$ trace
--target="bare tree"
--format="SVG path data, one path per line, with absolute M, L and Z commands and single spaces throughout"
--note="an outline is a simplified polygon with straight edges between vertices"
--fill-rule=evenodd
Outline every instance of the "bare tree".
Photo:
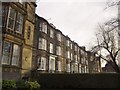
M 112 62 L 113 64 L 110 63 L 111 65 L 117 73 L 120 73 L 120 69 L 117 63 L 118 51 L 119 53 L 120 49 L 118 45 L 118 36 L 117 38 L 118 34 L 118 28 L 114 26 L 112 22 L 108 22 L 106 23 L 105 23 L 102 25 L 99 24 L 98 28 L 98 32 L 96 34 L 97 42 L 97 46 L 93 48 L 95 49 L 92 48 L 92 51 L 97 54 L 100 58 L 108 62 Z M 115 21 L 116 23 L 116 20 Z
M 106 5 L 105 10 L 111 7 L 117 6 L 120 5 L 120 0 L 108 0 L 106 3 Z
M 120 17 L 119 19 L 120 15 L 119 16 L 120 12 L 119 14 L 120 4 L 120 0 L 108 0 L 106 4 L 106 6 L 105 10 L 116 6 L 118 7 L 118 18 L 110 18 L 112 19 L 108 21 L 103 24 L 99 24 L 98 27 L 98 32 L 96 34 L 97 44 L 98 45 L 94 47 L 94 50 L 92 47 L 92 51 L 93 51 L 100 57 L 107 62 L 113 62 L 111 63 L 110 63 L 112 67 L 113 67 L 116 72 L 120 73 L 120 69 L 117 63 L 118 56 L 120 49 L 120 47 L 118 43 L 118 37 L 120 37 Z

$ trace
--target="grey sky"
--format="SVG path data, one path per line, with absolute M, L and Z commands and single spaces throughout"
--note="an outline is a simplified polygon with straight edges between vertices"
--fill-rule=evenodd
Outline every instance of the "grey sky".
M 117 9 L 113 8 L 110 8 L 106 10 L 103 9 L 106 7 L 106 3 L 104 3 L 108 0 L 37 0 L 38 3 L 36 4 L 38 5 L 36 11 L 36 12 L 39 16 L 43 17 L 49 21 L 49 22 L 54 24 L 55 25 L 57 29 L 61 30 L 63 33 L 63 34 L 67 35 L 73 40 L 79 44 L 81 46 L 86 46 L 88 50 L 92 45 L 94 45 L 95 40 L 95 36 L 94 34 L 96 31 L 96 29 L 98 22 L 102 23 L 104 21 L 108 20 L 109 18 L 117 16 Z M 101 2 L 102 1 L 104 2 Z

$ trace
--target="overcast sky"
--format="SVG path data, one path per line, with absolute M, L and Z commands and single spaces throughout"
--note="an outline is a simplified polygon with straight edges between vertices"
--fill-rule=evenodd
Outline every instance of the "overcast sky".
M 95 36 L 96 28 L 98 24 L 108 20 L 112 17 L 116 17 L 117 15 L 117 9 L 113 8 L 110 8 L 106 10 L 103 9 L 106 7 L 106 1 L 109 1 L 107 0 L 37 0 L 37 6 L 36 13 L 40 16 L 44 18 L 49 22 L 56 26 L 56 28 L 62 31 L 64 35 L 68 35 L 70 38 L 76 42 L 81 46 L 86 46 L 87 50 L 88 49 L 93 45 L 94 45 L 95 40 Z

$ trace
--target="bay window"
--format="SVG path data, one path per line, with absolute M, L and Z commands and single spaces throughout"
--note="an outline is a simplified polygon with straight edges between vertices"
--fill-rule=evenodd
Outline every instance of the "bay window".
M 20 53 L 20 46 L 15 44 L 9 43 L 11 42 L 4 41 L 3 48 L 2 61 L 1 63 L 4 64 L 10 65 L 14 65 L 18 66 L 19 65 Z M 10 62 L 11 62 L 11 63 L 10 64 Z
M 10 30 L 12 30 L 18 33 L 22 34 L 23 24 L 23 18 L 24 18 L 22 14 L 18 12 L 14 9 L 10 7 L 9 8 L 8 17 L 7 24 L 7 28 Z

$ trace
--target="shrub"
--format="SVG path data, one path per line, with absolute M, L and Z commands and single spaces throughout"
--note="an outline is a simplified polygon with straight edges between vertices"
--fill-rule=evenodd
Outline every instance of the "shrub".
M 39 90 L 40 88 L 40 84 L 36 81 L 33 82 L 27 81 L 26 84 L 27 89 L 32 90 Z
M 13 80 L 3 80 L 2 85 L 2 90 L 15 90 L 16 88 L 16 82 Z
M 26 84 L 27 83 L 23 80 L 18 81 L 16 82 L 17 90 L 27 89 Z
M 32 81 L 26 81 L 20 80 L 16 82 L 17 81 L 11 80 L 3 80 L 2 83 L 2 90 L 26 90 L 24 89 L 29 90 L 39 90 L 40 88 L 40 84 L 36 81 L 30 82 Z

